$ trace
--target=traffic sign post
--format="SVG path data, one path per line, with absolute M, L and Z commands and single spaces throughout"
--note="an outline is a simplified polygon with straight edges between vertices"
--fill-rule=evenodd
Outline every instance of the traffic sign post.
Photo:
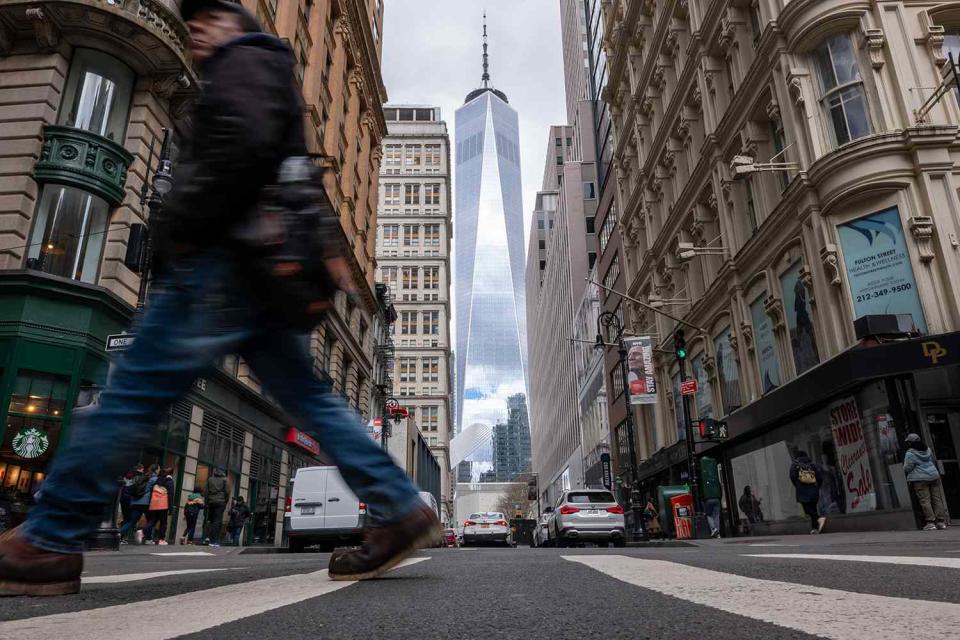
M 681 395 L 686 396 L 690 396 L 695 395 L 698 391 L 698 385 L 696 379 L 687 379 L 682 381 L 680 387 Z
M 135 334 L 117 334 L 113 335 L 109 335 L 106 340 L 105 351 L 110 352 L 123 351 L 130 348 L 133 344 L 136 337 Z

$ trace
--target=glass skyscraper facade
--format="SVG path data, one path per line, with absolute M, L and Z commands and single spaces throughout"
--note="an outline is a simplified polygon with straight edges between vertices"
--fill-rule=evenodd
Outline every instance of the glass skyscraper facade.
M 508 397 L 526 392 L 526 373 L 525 264 L 518 117 L 502 92 L 486 87 L 472 92 L 456 114 L 456 213 L 454 221 L 455 261 L 457 395 L 456 402 L 458 431 L 476 423 L 492 426 L 507 419 Z M 492 462 L 492 446 L 487 441 L 469 459 L 482 464 L 473 466 L 476 473 L 489 469 Z

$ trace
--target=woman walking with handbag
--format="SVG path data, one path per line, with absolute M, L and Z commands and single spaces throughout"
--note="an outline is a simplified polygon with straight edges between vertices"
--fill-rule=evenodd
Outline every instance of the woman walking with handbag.
M 170 499 L 174 492 L 174 481 L 172 476 L 173 468 L 166 468 L 158 477 L 152 488 L 148 514 L 148 525 L 144 532 L 144 539 L 145 543 L 153 542 L 154 532 L 158 532 L 156 545 L 167 545 L 166 539 L 167 516 L 171 503 Z

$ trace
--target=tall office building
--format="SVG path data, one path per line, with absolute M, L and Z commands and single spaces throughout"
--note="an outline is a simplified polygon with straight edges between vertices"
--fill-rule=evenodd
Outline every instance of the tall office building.
M 471 92 L 456 113 L 456 208 L 457 254 L 456 258 L 457 390 L 458 425 L 461 430 L 473 424 L 493 425 L 504 419 L 508 397 L 526 390 L 526 338 L 522 196 L 517 112 L 510 106 L 506 95 L 490 86 L 485 26 L 482 86 Z M 474 474 L 490 469 L 492 451 L 487 438 L 472 453 Z
M 494 428 L 493 450 L 494 454 L 494 473 L 496 482 L 512 482 L 517 480 L 518 476 L 530 470 L 531 452 L 531 447 L 526 397 L 524 394 L 516 394 L 508 398 L 508 416 L 506 421 L 497 424 Z
M 394 390 L 397 398 L 412 414 L 441 469 L 441 509 L 444 522 L 450 513 L 451 481 L 449 448 L 452 422 L 450 383 L 451 352 L 449 331 L 451 210 L 449 136 L 439 108 L 424 106 L 390 106 L 384 109 L 388 132 L 384 142 L 380 182 L 377 253 L 380 281 L 391 289 L 397 317 L 394 327 L 393 344 L 395 353 Z

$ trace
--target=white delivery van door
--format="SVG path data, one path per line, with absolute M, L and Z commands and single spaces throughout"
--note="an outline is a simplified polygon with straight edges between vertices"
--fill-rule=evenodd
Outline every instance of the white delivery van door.
M 327 482 L 331 471 L 331 467 L 306 467 L 298 470 L 294 480 L 293 497 L 291 508 L 291 531 L 302 531 L 320 529 L 324 528 L 324 520 L 326 504 L 325 495 Z
M 331 467 L 327 473 L 326 490 L 325 519 L 324 528 L 329 529 L 353 529 L 359 527 L 359 500 L 348 487 L 336 468 Z

